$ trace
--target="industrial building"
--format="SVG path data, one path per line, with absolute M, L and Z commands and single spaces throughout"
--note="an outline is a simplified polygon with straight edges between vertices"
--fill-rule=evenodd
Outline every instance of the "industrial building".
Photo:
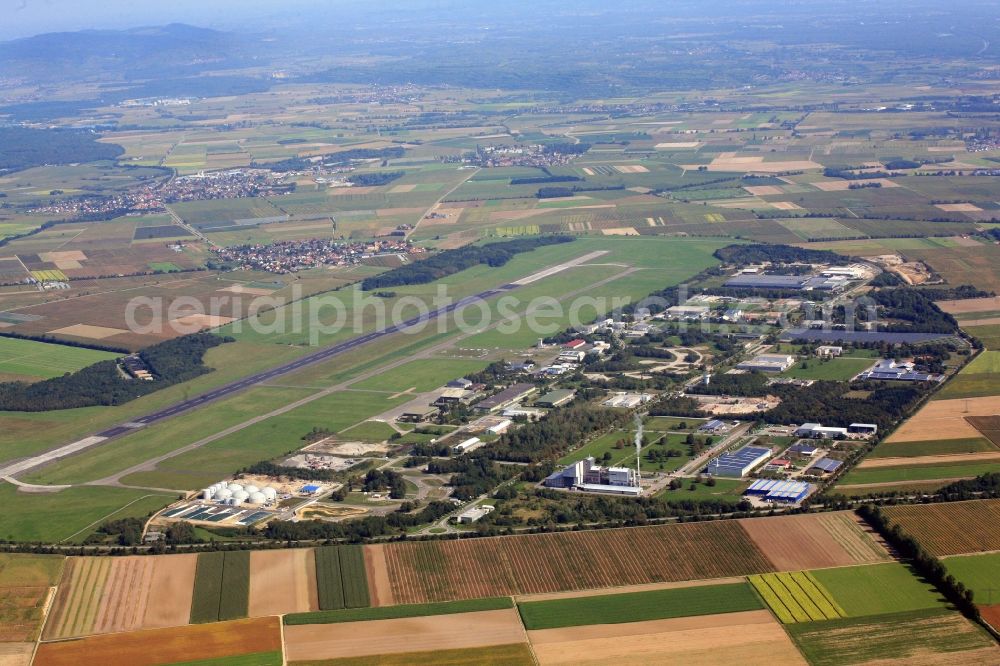
M 835 472 L 843 465 L 842 461 L 830 458 L 823 458 L 811 466 L 806 472 L 814 475 L 831 474 Z
M 872 435 L 876 434 L 878 430 L 878 426 L 876 424 L 852 423 L 847 428 L 848 432 L 853 434 Z
M 804 423 L 793 432 L 796 437 L 819 439 L 843 439 L 847 438 L 848 432 L 847 428 L 831 427 L 825 427 L 817 423 Z
M 815 352 L 818 357 L 827 358 L 840 357 L 843 353 L 843 347 L 837 346 L 824 345 L 816 348 Z
M 642 393 L 616 393 L 601 404 L 607 407 L 613 407 L 630 409 L 647 403 L 654 397 L 650 394 Z
M 494 511 L 495 507 L 491 505 L 481 505 L 470 508 L 458 515 L 457 522 L 463 524 L 471 524 L 477 522 L 482 518 Z
M 793 504 L 797 504 L 807 497 L 813 491 L 813 485 L 804 482 L 760 479 L 751 484 L 743 494 L 760 498 L 769 502 L 779 502 Z
M 452 447 L 452 452 L 456 454 L 461 454 L 470 452 L 484 445 L 484 442 L 477 437 L 473 437 L 462 441 Z
M 547 393 L 536 400 L 535 405 L 540 407 L 553 408 L 561 406 L 568 403 L 574 399 L 576 391 L 567 389 L 558 389 Z
M 809 291 L 813 290 L 832 291 L 838 291 L 846 287 L 850 281 L 849 276 L 839 275 L 780 275 L 758 274 L 741 274 L 731 278 L 724 283 L 724 287 L 733 288 L 766 289 L 783 289 Z
M 796 443 L 788 448 L 786 451 L 787 454 L 793 454 L 805 457 L 812 457 L 821 450 L 815 445 L 807 443 Z
M 623 467 L 601 467 L 595 464 L 595 458 L 588 457 L 548 476 L 543 483 L 548 488 L 575 489 L 583 491 L 631 495 L 637 496 L 641 494 L 641 488 L 638 482 L 636 470 Z
M 494 395 L 486 398 L 475 405 L 474 409 L 480 412 L 492 412 L 509 407 L 529 396 L 537 390 L 534 385 L 526 383 L 519 383 L 513 385 Z
M 940 382 L 944 380 L 944 375 L 915 372 L 915 365 L 911 362 L 897 362 L 892 359 L 882 359 L 873 366 L 858 375 L 857 379 L 868 380 L 893 381 L 927 381 Z
M 739 363 L 736 367 L 741 370 L 762 372 L 777 373 L 784 372 L 793 366 L 796 360 L 794 356 L 785 354 L 761 354 L 750 360 Z
M 727 427 L 724 421 L 717 419 L 712 419 L 702 425 L 697 429 L 701 432 L 710 433 L 719 433 L 725 431 Z
M 673 320 L 694 321 L 698 321 L 708 316 L 710 309 L 706 306 L 677 305 L 668 308 L 665 312 L 667 318 Z
M 418 407 L 404 411 L 397 420 L 402 422 L 421 423 L 431 419 L 440 413 L 439 407 L 429 405 L 428 406 Z
M 746 446 L 736 451 L 723 454 L 711 460 L 704 471 L 713 476 L 733 478 L 742 478 L 771 457 L 773 451 L 769 448 Z

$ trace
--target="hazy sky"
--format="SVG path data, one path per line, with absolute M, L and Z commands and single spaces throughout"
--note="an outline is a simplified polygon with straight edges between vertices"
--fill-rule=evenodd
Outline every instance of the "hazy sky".
M 183 22 L 206 27 L 232 29 L 242 26 L 259 27 L 261 19 L 301 14 L 321 6 L 344 4 L 340 2 L 296 0 L 282 0 L 278 2 L 258 0 L 0 0 L 0 39 L 10 39 L 48 32 L 98 28 L 122 28 L 146 25 L 159 25 L 172 22 Z

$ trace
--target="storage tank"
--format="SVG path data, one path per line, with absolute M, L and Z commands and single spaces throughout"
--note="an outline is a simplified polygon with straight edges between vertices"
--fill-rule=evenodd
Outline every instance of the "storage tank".
M 228 488 L 224 488 L 216 491 L 215 495 L 215 499 L 223 501 L 231 498 L 233 494 Z
M 236 483 L 232 483 L 228 485 L 228 489 L 234 493 L 238 491 L 240 491 L 244 490 L 243 486 L 240 484 Z
M 201 495 L 200 495 L 202 499 L 209 500 L 213 498 L 215 493 L 215 489 L 211 488 L 206 488 L 201 491 Z
M 231 504 L 234 506 L 239 506 L 243 504 L 244 500 L 244 498 L 234 497 L 231 500 Z
M 266 496 L 262 493 L 258 491 L 250 494 L 248 501 L 252 504 L 259 505 L 266 503 Z
M 245 500 L 249 497 L 249 493 L 244 490 L 237 490 L 232 493 L 232 496 L 234 499 Z
M 270 502 L 271 501 L 275 500 L 277 495 L 277 491 L 271 487 L 266 487 L 260 490 Z
M 259 491 L 260 489 L 255 485 L 250 484 L 252 485 L 248 485 L 244 486 L 243 490 L 252 495 L 254 493 Z

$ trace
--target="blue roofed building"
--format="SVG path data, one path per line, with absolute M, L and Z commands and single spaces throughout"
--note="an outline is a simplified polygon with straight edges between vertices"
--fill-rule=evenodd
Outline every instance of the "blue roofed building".
M 815 474 L 831 474 L 838 470 L 843 465 L 842 461 L 837 460 L 830 458 L 823 458 L 815 463 L 809 468 L 808 473 Z
M 734 478 L 743 478 L 753 470 L 772 456 L 771 448 L 746 446 L 736 451 L 723 454 L 711 460 L 705 468 L 705 472 L 714 476 Z

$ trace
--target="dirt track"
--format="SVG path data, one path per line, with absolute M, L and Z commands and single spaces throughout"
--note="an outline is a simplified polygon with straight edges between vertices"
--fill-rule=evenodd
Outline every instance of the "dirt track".
M 525 633 L 516 609 L 499 610 L 436 616 L 317 625 L 288 626 L 284 628 L 285 653 L 288 661 L 322 660 L 362 656 L 504 645 L 525 642 Z
M 767 610 L 619 624 L 600 625 L 533 631 L 527 633 L 540 664 L 607 664 L 610 656 L 620 663 L 672 663 L 701 666 L 729 663 L 754 666 L 765 666 L 806 663 L 782 629 Z

